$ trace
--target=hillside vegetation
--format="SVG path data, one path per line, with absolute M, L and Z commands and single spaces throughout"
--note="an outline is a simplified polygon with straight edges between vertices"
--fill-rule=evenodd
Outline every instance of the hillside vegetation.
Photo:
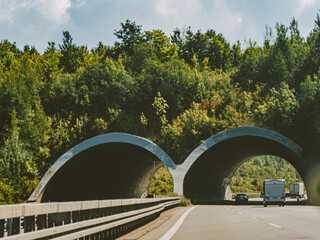
M 293 166 L 285 160 L 279 157 L 273 156 L 260 156 L 251 159 L 243 163 L 234 173 L 231 179 L 230 186 L 232 193 L 259 193 L 263 191 L 263 181 L 266 179 L 285 179 L 286 191 L 289 192 L 289 187 L 290 183 L 295 182 L 303 182 L 299 174 Z M 149 194 L 164 195 L 170 195 L 173 191 L 173 181 L 171 176 L 167 168 L 163 166 L 156 172 L 151 181 L 149 187 Z M 154 184 L 156 181 L 156 190 Z
M 204 32 L 187 28 L 183 30 L 175 29 L 169 37 L 161 30 L 142 31 L 142 26 L 128 20 L 120 26 L 114 33 L 117 39 L 113 45 L 107 46 L 100 42 L 92 49 L 75 44 L 70 32 L 64 31 L 60 45 L 50 41 L 44 53 L 39 53 L 34 47 L 26 45 L 23 49 L 17 49 L 16 44 L 3 39 L 0 44 L 0 202 L 13 203 L 25 201 L 43 175 L 59 156 L 75 145 L 93 136 L 114 131 L 135 134 L 149 139 L 163 148 L 177 164 L 181 163 L 190 152 L 203 141 L 215 134 L 228 129 L 241 126 L 259 126 L 277 131 L 292 139 L 307 151 L 320 152 L 320 18 L 317 14 L 314 27 L 307 38 L 301 38 L 297 22 L 294 18 L 288 25 L 280 24 L 266 28 L 265 40 L 262 46 L 250 40 L 243 44 L 239 42 L 232 44 L 221 34 L 211 29 Z
M 259 193 L 263 191 L 263 181 L 266 179 L 285 179 L 286 191 L 289 192 L 289 187 L 290 183 L 295 182 L 303 182 L 300 176 L 293 166 L 285 160 L 278 157 L 272 156 L 261 156 L 249 160 L 243 163 L 235 172 L 231 180 L 230 187 L 232 192 L 235 193 L 243 192 L 246 193 Z

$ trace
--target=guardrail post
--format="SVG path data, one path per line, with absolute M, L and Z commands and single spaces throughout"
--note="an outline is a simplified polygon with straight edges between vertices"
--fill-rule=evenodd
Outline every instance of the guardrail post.
M 54 227 L 56 222 L 57 216 L 58 215 L 54 213 L 52 214 L 48 214 L 48 228 L 50 228 Z
M 16 218 L 12 218 L 8 219 L 7 225 L 8 227 L 7 226 L 8 234 L 9 236 L 18 234 L 19 232 L 20 234 L 20 217 Z
M 5 228 L 4 230 L 5 225 L 4 227 L 5 220 L 3 219 L 1 219 L 0 222 L 0 237 L 3 237 L 4 236 L 4 232 Z
M 87 211 L 85 210 L 81 210 L 79 216 L 79 221 L 83 221 L 86 220 L 86 213 Z
M 28 217 L 24 217 L 24 232 L 30 232 L 35 230 L 35 217 L 33 216 L 26 216 Z
M 80 213 L 79 211 L 73 211 L 72 214 L 72 222 L 75 223 L 79 221 Z
M 45 215 L 38 215 L 37 218 L 37 230 L 41 230 L 47 228 L 47 215 L 43 214 Z
M 94 219 L 95 217 L 95 209 L 91 209 L 93 210 L 89 210 L 89 219 Z
M 66 213 L 61 213 L 60 217 L 58 219 L 62 218 L 61 219 L 61 224 L 59 225 L 65 224 L 69 224 L 71 221 L 71 212 L 64 212 Z
M 59 226 L 63 225 L 63 222 L 65 218 L 65 213 L 57 213 L 55 217 L 55 226 Z
M 110 234 L 110 230 L 107 230 L 105 236 L 106 239 L 111 239 Z
M 7 224 L 6 228 L 8 236 L 10 236 L 12 231 L 12 218 L 8 218 L 7 220 Z

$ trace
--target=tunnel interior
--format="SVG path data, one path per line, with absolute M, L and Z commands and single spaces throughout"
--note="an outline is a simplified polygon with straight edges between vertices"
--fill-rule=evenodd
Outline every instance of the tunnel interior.
M 87 149 L 74 156 L 61 167 L 54 175 L 47 184 L 44 190 L 40 202 L 92 200 L 113 199 L 138 198 L 146 194 L 150 180 L 154 172 L 154 162 L 157 169 L 163 163 L 155 155 L 145 149 L 135 145 L 127 143 L 105 143 Z
M 303 179 L 305 172 L 304 165 L 296 154 L 279 142 L 266 138 L 254 136 L 242 136 L 229 139 L 216 144 L 201 154 L 192 165 L 184 178 L 183 187 L 184 195 L 189 198 L 195 203 L 208 203 L 223 200 L 227 200 L 231 198 L 231 193 L 227 196 L 229 183 L 234 172 L 242 163 L 254 157 L 262 155 L 272 155 L 281 157 L 293 165 Z

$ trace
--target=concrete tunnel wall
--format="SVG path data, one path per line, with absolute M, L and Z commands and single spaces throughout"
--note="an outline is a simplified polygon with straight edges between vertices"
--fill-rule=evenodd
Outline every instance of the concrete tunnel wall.
M 141 197 L 145 194 L 154 171 L 154 160 L 157 169 L 163 162 L 172 174 L 176 166 L 169 156 L 155 144 L 143 138 L 123 133 L 109 133 L 89 139 L 79 144 L 67 152 L 58 159 L 46 173 L 30 197 L 28 201 L 35 201 L 42 202 L 86 200 L 129 198 Z
M 164 151 L 152 142 L 140 137 L 122 133 L 111 133 L 98 136 L 87 140 L 79 144 L 60 157 L 46 173 L 28 200 L 38 202 L 107 199 L 140 197 L 145 194 L 154 171 L 153 161 L 157 162 L 156 167 L 160 166 L 161 162 L 168 168 L 173 178 L 175 193 L 188 197 L 195 202 L 207 202 L 228 199 L 228 187 L 234 171 L 245 161 L 255 156 L 262 155 L 275 155 L 283 158 L 293 165 L 304 180 L 308 193 L 316 202 L 320 203 L 320 163 L 316 161 L 311 161 L 304 156 L 301 147 L 286 137 L 273 131 L 256 127 L 239 127 L 222 132 L 208 139 L 196 148 L 181 165 L 176 165 Z
M 273 131 L 256 127 L 238 127 L 218 134 L 210 138 L 194 150 L 187 158 L 182 165 L 179 165 L 175 171 L 175 192 L 182 194 L 197 203 L 204 202 L 209 202 L 221 200 L 230 199 L 231 195 L 230 189 L 228 195 L 228 187 L 232 176 L 235 170 L 245 161 L 255 156 L 264 155 L 275 155 L 283 158 L 293 165 L 304 180 L 309 170 L 308 164 L 302 156 L 302 150 L 299 146 L 289 139 L 282 135 Z

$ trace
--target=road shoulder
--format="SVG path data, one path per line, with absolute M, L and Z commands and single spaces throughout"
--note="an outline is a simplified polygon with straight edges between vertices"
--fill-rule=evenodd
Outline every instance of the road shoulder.
M 116 239 L 120 240 L 134 240 L 138 239 L 141 240 L 160 239 L 174 224 L 189 208 L 190 207 L 175 207 L 177 208 L 170 209 L 161 213 L 159 217 L 145 225 L 119 238 Z

